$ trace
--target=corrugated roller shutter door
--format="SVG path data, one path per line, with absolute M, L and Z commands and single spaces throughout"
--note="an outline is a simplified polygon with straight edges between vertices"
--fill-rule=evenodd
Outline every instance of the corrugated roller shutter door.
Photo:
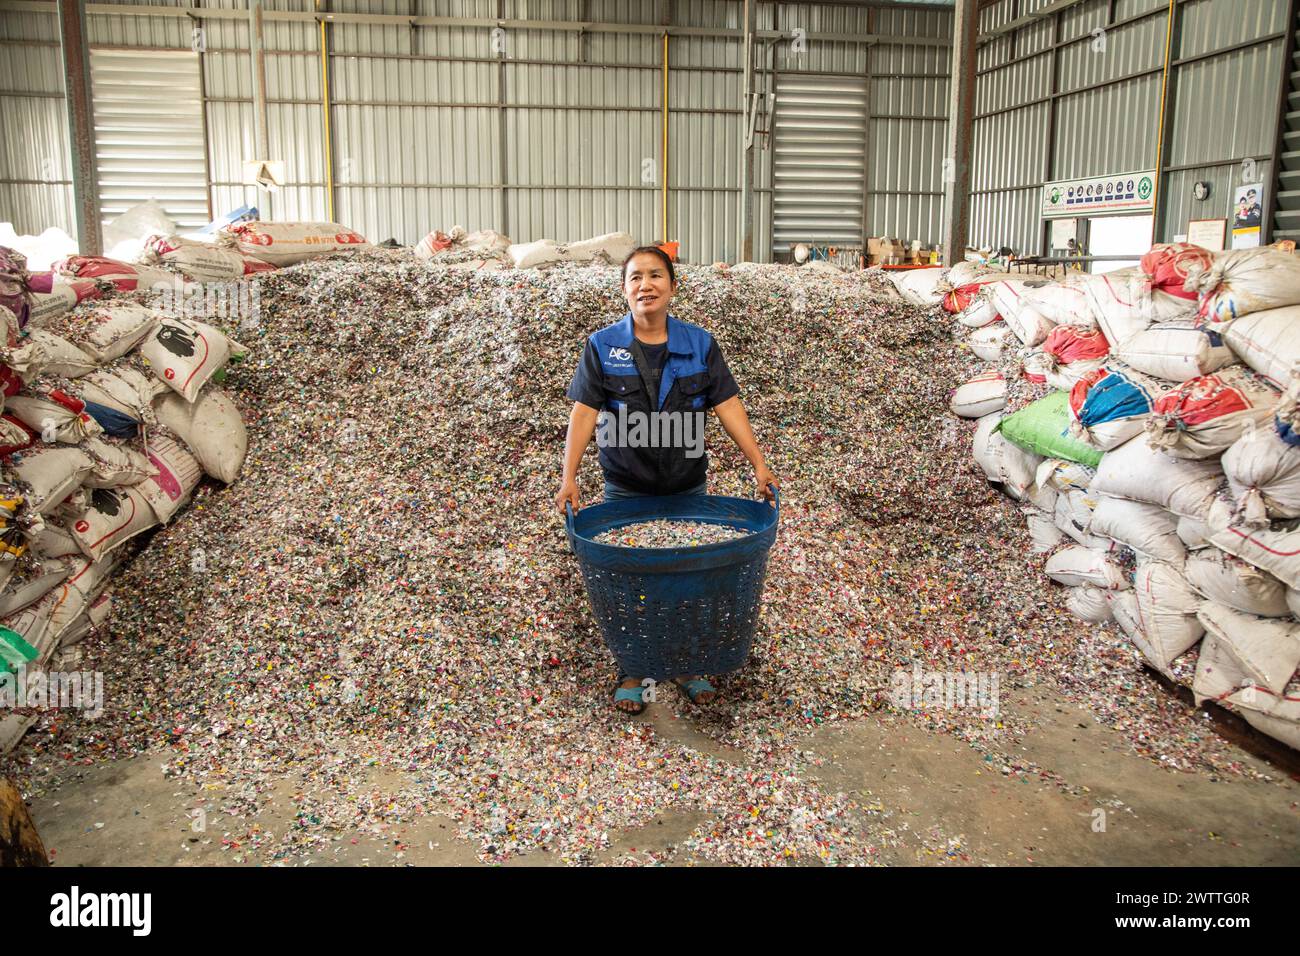
M 774 252 L 787 252 L 794 243 L 861 245 L 863 235 L 864 166 L 867 105 L 867 80 L 854 77 L 788 75 L 778 75 L 775 112 L 773 245 Z
M 182 229 L 198 228 L 209 221 L 207 196 L 202 103 L 198 55 L 190 52 L 141 52 L 91 49 L 92 90 L 100 198 L 103 220 L 109 222 L 133 205 L 152 198 L 159 202 Z

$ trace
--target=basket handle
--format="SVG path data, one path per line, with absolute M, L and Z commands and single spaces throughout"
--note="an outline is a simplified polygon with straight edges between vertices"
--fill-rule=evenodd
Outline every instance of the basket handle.
M 566 527 L 569 532 L 573 531 L 574 514 L 572 508 L 571 501 L 565 500 L 566 522 Z
M 777 511 L 777 519 L 779 523 L 780 503 L 780 496 L 779 489 L 774 483 L 769 483 L 767 487 L 772 490 L 774 497 L 775 507 Z

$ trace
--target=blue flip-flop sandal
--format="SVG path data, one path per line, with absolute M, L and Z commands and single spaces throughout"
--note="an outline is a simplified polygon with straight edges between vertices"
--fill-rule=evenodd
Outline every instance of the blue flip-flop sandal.
M 703 678 L 695 678 L 684 682 L 674 679 L 673 684 L 681 691 L 687 695 L 691 703 L 695 704 L 698 696 L 703 693 L 710 692 L 717 694 L 716 690 L 709 681 Z
M 615 707 L 618 712 L 629 715 L 641 715 L 647 707 L 644 697 L 645 688 L 640 686 L 633 688 L 624 688 L 616 684 L 612 697 L 616 706 L 620 701 L 633 701 L 638 705 L 635 710 L 631 710 Z M 620 685 L 624 678 L 619 678 Z

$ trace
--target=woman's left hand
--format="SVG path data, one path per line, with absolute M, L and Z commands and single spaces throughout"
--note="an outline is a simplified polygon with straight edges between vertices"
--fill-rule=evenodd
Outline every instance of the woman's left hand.
M 774 495 L 772 489 L 768 487 L 769 484 L 779 488 L 779 482 L 773 472 L 765 465 L 760 465 L 755 467 L 755 478 L 757 490 L 762 497 L 769 501 L 774 500 Z

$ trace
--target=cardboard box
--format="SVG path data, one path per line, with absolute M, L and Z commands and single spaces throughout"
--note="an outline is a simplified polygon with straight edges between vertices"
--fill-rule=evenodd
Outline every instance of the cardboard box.
M 868 237 L 867 242 L 868 265 L 878 265 L 894 263 L 904 263 L 907 259 L 909 253 L 906 247 L 900 240 L 883 237 Z

